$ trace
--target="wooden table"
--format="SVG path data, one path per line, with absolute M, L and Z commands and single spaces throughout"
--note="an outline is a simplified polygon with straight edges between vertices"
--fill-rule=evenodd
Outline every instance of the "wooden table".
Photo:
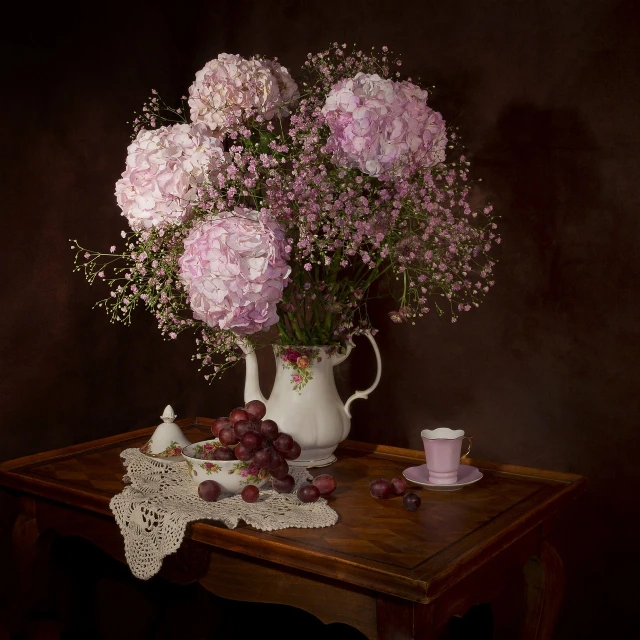
M 354 626 L 371 639 L 437 639 L 452 616 L 464 614 L 473 604 L 496 601 L 519 580 L 525 597 L 522 638 L 550 638 L 562 598 L 563 572 L 561 560 L 549 539 L 553 516 L 584 490 L 583 476 L 468 460 L 485 474 L 479 482 L 454 492 L 436 492 L 417 487 L 423 506 L 413 514 L 404 509 L 400 498 L 380 501 L 369 496 L 368 485 L 373 478 L 398 476 L 406 467 L 423 463 L 423 452 L 347 441 L 338 450 L 338 461 L 328 469 L 312 470 L 316 474 L 329 471 L 337 479 L 338 488 L 328 502 L 340 514 L 337 526 L 319 529 L 289 529 L 267 533 L 243 525 L 233 530 L 209 521 L 193 523 L 178 554 L 165 560 L 161 575 L 180 583 L 198 581 L 213 593 L 234 599 L 288 604 L 305 609 L 327 623 L 342 622 Z M 22 510 L 14 527 L 15 552 L 22 565 L 25 592 L 35 549 L 40 535 L 51 529 L 62 535 L 80 535 L 124 562 L 123 540 L 108 506 L 112 496 L 122 490 L 123 466 L 119 454 L 123 449 L 142 445 L 152 432 L 150 428 L 3 463 L 0 467 L 0 483 L 21 495 Z M 199 418 L 179 421 L 191 442 L 208 438 L 211 419 Z M 234 580 L 223 579 L 232 573 Z

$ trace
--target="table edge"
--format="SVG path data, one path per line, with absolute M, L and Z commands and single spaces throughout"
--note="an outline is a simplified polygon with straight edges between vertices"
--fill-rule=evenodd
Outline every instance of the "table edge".
M 475 466 L 479 468 L 518 476 L 526 478 L 554 480 L 560 483 L 573 483 L 587 479 L 583 475 L 567 472 L 548 470 L 506 463 L 497 463 L 481 459 L 467 457 L 461 460 L 462 464 Z M 342 442 L 339 447 L 381 454 L 387 457 L 412 458 L 424 462 L 425 458 L 424 451 L 357 441 L 347 439 Z
M 151 434 L 156 427 L 152 426 L 134 430 L 128 431 L 92 441 L 72 445 L 44 452 L 37 453 L 5 461 L 0 464 L 0 472 L 7 472 L 47 460 L 51 460 L 97 449 L 131 439 Z M 566 472 L 555 471 L 505 463 L 497 463 L 481 459 L 465 458 L 461 463 L 475 466 L 479 468 L 534 479 L 543 479 L 552 480 L 562 483 L 572 483 L 587 479 L 582 475 Z M 339 449 L 344 448 L 379 454 L 386 456 L 424 460 L 424 451 L 410 449 L 346 439 L 339 445 Z M 175 421 L 180 427 L 198 426 L 210 426 L 213 422 L 212 418 L 198 417 L 192 418 L 188 417 Z
M 472 459 L 466 462 L 488 470 L 533 480 L 546 480 L 548 485 L 566 485 L 547 499 L 536 505 L 518 521 L 519 528 L 474 545 L 473 536 L 455 544 L 457 554 L 437 554 L 415 569 L 389 571 L 381 564 L 369 564 L 365 567 L 340 554 L 329 557 L 317 551 L 302 546 L 293 541 L 282 542 L 261 537 L 263 533 L 252 529 L 228 529 L 203 522 L 194 522 L 188 530 L 190 538 L 224 550 L 234 551 L 326 577 L 336 577 L 328 570 L 330 565 L 349 569 L 349 575 L 345 582 L 418 602 L 428 602 L 466 573 L 458 570 L 453 581 L 452 573 L 456 567 L 467 567 L 467 573 L 492 558 L 504 548 L 531 531 L 571 498 L 575 497 L 584 490 L 586 478 L 579 475 L 490 462 Z M 68 447 L 15 459 L 0 464 L 0 485 L 59 503 L 113 517 L 109 505 L 112 495 L 65 486 L 64 495 L 60 496 L 60 485 L 42 478 L 20 474 L 20 469 L 41 463 L 105 447 L 152 433 L 154 427 L 148 427 Z M 346 440 L 341 447 L 389 457 L 423 459 L 424 452 L 390 446 Z M 180 426 L 209 426 L 213 419 L 196 417 L 177 421 Z M 454 555 L 459 560 L 454 563 L 447 561 L 447 555 Z M 73 497 L 74 503 L 63 502 L 65 495 Z M 534 494 L 523 502 L 532 502 Z M 386 581 L 379 582 L 383 575 Z

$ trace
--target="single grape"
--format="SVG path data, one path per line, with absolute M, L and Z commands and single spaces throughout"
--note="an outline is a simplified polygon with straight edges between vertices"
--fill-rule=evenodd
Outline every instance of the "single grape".
M 225 461 L 237 459 L 233 449 L 229 447 L 219 447 L 212 453 L 212 459 L 214 460 Z
M 283 462 L 285 461 L 283 456 L 278 452 L 274 449 L 267 449 L 270 453 L 270 460 L 267 466 L 268 470 L 272 470 L 279 466 Z
M 321 496 L 326 496 L 331 494 L 337 488 L 337 484 L 335 480 L 332 475 L 326 474 L 322 474 L 313 478 L 312 484 L 318 488 Z
M 235 433 L 240 440 L 244 434 L 248 431 L 252 430 L 252 422 L 248 420 L 240 420 L 232 425 Z
M 370 492 L 373 497 L 378 498 L 386 499 L 391 497 L 396 493 L 391 483 L 384 479 L 375 479 L 370 484 Z
M 248 412 L 242 407 L 239 407 L 232 410 L 229 416 L 229 418 L 233 424 L 241 420 L 248 420 L 249 418 Z
M 276 438 L 278 434 L 278 425 L 272 420 L 263 420 L 261 424 L 261 432 L 264 437 L 272 440 Z
M 270 470 L 271 476 L 277 479 L 281 479 L 289 474 L 289 468 L 287 463 L 284 459 L 279 464 Z
M 291 450 L 294 442 L 293 438 L 288 434 L 284 433 L 280 433 L 273 442 L 273 445 L 279 452 L 284 453 Z
M 252 460 L 256 466 L 260 469 L 267 468 L 271 461 L 271 449 L 257 449 L 253 454 Z
M 300 456 L 301 452 L 301 447 L 295 440 L 293 444 L 289 451 L 283 453 L 284 457 L 288 460 L 295 460 Z
M 220 417 L 215 419 L 212 425 L 211 430 L 214 437 L 218 437 L 219 431 L 223 428 L 227 426 L 231 426 L 232 424 L 228 417 Z
M 241 442 L 235 446 L 234 451 L 235 457 L 242 462 L 251 460 L 253 455 L 253 451 L 244 446 L 245 445 Z
M 309 503 L 317 501 L 320 496 L 320 492 L 318 488 L 312 484 L 308 484 L 300 487 L 297 492 L 297 496 L 300 501 L 305 503 Z
M 290 475 L 286 475 L 282 478 L 272 478 L 272 485 L 275 490 L 280 493 L 290 493 L 293 489 L 295 485 L 295 479 Z
M 235 433 L 234 428 L 230 426 L 222 428 L 218 436 L 221 443 L 225 445 L 232 445 L 238 443 L 239 440 Z
M 254 450 L 258 448 L 262 443 L 263 438 L 261 434 L 256 433 L 252 431 L 247 431 L 242 437 L 241 442 L 246 448 L 250 450 Z
M 402 477 L 395 477 L 390 481 L 395 491 L 396 495 L 403 495 L 407 489 L 407 485 L 406 480 Z
M 251 400 L 245 406 L 246 411 L 254 416 L 258 419 L 262 419 L 266 413 L 266 405 L 262 402 L 258 400 Z
M 405 509 L 411 512 L 415 511 L 420 507 L 421 503 L 421 498 L 416 494 L 411 492 L 406 494 L 403 498 L 403 502 Z
M 221 493 L 221 487 L 216 481 L 212 480 L 205 480 L 198 485 L 198 494 L 200 498 L 206 501 L 216 501 Z
M 254 503 L 258 500 L 259 496 L 259 489 L 254 485 L 248 485 L 243 488 L 241 494 L 242 498 L 245 502 L 250 503 Z

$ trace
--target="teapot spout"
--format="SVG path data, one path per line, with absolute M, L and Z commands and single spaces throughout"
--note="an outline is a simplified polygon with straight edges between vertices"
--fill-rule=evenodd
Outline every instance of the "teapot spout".
M 244 399 L 245 403 L 254 400 L 259 400 L 266 404 L 267 400 L 263 395 L 260 388 L 258 362 L 254 347 L 246 341 L 240 340 L 238 342 L 245 355 L 245 362 L 246 368 L 244 394 Z

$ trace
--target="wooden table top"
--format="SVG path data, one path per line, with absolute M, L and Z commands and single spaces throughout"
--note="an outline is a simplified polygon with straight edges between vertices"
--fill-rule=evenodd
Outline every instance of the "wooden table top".
M 339 513 L 339 523 L 330 527 L 314 529 L 288 529 L 272 532 L 261 532 L 243 524 L 232 530 L 210 520 L 191 524 L 187 534 L 195 540 L 219 548 L 410 600 L 426 603 L 499 552 L 545 521 L 556 511 L 584 490 L 584 476 L 491 463 L 470 459 L 465 462 L 481 468 L 484 476 L 480 481 L 454 492 L 437 492 L 418 487 L 411 487 L 422 498 L 422 507 L 413 513 L 404 510 L 401 498 L 382 500 L 371 498 L 368 488 L 370 481 L 379 477 L 390 479 L 408 467 L 424 463 L 424 452 L 346 441 L 337 450 L 338 461 L 329 468 L 311 470 L 315 474 L 329 472 L 336 478 L 339 487 L 327 502 Z M 141 446 L 149 437 L 154 428 L 147 428 L 91 442 L 10 461 L 0 464 L 0 484 L 36 496 L 84 510 L 112 517 L 108 501 L 123 489 L 124 468 L 120 456 L 122 449 Z M 177 421 L 192 443 L 210 437 L 210 419 L 196 418 Z

